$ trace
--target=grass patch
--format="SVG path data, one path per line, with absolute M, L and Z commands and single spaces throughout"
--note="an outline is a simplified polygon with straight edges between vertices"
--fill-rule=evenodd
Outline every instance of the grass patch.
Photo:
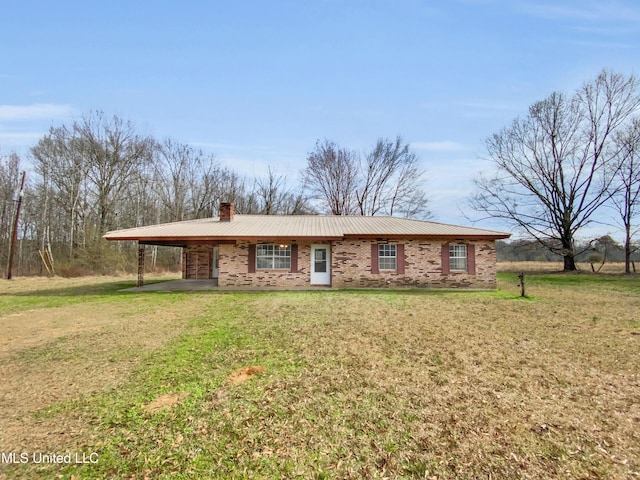
M 48 325 L 66 331 L 53 341 L 18 347 L 10 341 L 0 351 L 0 368 L 23 369 L 24 380 L 36 365 L 57 380 L 67 396 L 41 398 L 24 408 L 5 402 L 0 438 L 5 451 L 98 452 L 98 463 L 66 465 L 2 465 L 0 478 L 205 478 L 626 478 L 640 474 L 640 379 L 636 368 L 640 360 L 638 294 L 624 278 L 575 282 L 570 275 L 548 275 L 563 282 L 527 275 L 535 299 L 520 301 L 516 275 L 499 274 L 499 291 L 450 293 L 374 291 L 352 291 L 131 295 L 103 292 L 82 304 L 42 308 L 43 312 L 65 311 L 72 317 L 84 309 L 92 319 L 85 328 L 70 333 L 74 323 Z M 115 365 L 114 381 L 73 390 L 67 384 L 80 382 L 87 370 L 104 379 L 104 369 Z M 233 372 L 253 364 L 266 370 L 236 385 L 228 380 Z M 23 381 L 0 387 L 16 398 L 30 394 Z M 5 314 L 0 319 L 6 322 L 15 317 Z M 84 370 L 70 369 L 76 361 Z
M 137 280 L 132 277 L 126 277 L 114 279 L 113 277 L 85 277 L 70 279 L 39 277 L 23 277 L 10 281 L 4 282 L 0 291 L 0 315 L 36 309 L 60 307 L 85 303 L 108 302 L 117 301 L 119 297 L 128 298 L 133 294 L 120 291 L 135 286 Z M 146 279 L 146 285 L 168 280 L 164 277 Z

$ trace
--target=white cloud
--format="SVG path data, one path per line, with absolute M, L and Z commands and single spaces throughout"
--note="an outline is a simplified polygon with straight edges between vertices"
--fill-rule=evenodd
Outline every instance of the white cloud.
M 440 141 L 436 142 L 412 142 L 410 146 L 418 150 L 434 152 L 456 152 L 465 151 L 469 149 L 467 147 L 459 143 L 452 141 Z
M 0 131 L 0 142 L 4 144 L 16 145 L 20 145 L 27 142 L 37 141 L 43 134 L 43 132 L 6 132 Z
M 32 105 L 0 105 L 0 122 L 28 121 L 33 120 L 48 120 L 56 118 L 72 116 L 76 110 L 69 105 L 45 104 L 34 104 Z
M 12 150 L 18 152 L 27 152 L 46 132 L 53 121 L 65 120 L 77 114 L 76 110 L 69 105 L 45 103 L 37 103 L 29 105 L 0 105 L 0 146 L 5 150 Z

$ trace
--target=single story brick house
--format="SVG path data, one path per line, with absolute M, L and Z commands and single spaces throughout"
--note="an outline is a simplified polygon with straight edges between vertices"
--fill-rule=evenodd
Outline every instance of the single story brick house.
M 222 287 L 264 287 L 403 288 L 458 288 L 491 289 L 496 288 L 496 263 L 495 240 L 510 237 L 508 233 L 432 222 L 385 216 L 255 215 L 234 215 L 234 204 L 222 203 L 219 217 L 147 226 L 107 232 L 106 240 L 136 241 L 141 245 L 166 245 L 183 247 L 182 275 L 183 279 L 210 279 Z

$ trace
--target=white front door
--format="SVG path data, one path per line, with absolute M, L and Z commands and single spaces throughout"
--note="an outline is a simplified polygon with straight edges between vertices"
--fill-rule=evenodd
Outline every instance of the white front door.
M 330 285 L 331 281 L 330 274 L 330 245 L 311 245 L 311 274 L 310 283 L 313 285 Z

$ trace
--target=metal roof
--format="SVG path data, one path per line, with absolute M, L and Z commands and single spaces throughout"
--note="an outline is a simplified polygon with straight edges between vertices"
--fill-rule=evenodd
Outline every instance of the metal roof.
M 136 240 L 147 243 L 170 244 L 179 244 L 186 241 L 209 240 L 226 240 L 272 238 L 307 239 L 335 239 L 358 236 L 427 238 L 432 237 L 465 238 L 508 238 L 510 234 L 501 232 L 470 227 L 451 225 L 441 223 L 386 216 L 334 216 L 312 215 L 242 215 L 238 214 L 230 221 L 220 221 L 218 217 L 138 227 L 107 232 L 104 236 L 107 240 Z

